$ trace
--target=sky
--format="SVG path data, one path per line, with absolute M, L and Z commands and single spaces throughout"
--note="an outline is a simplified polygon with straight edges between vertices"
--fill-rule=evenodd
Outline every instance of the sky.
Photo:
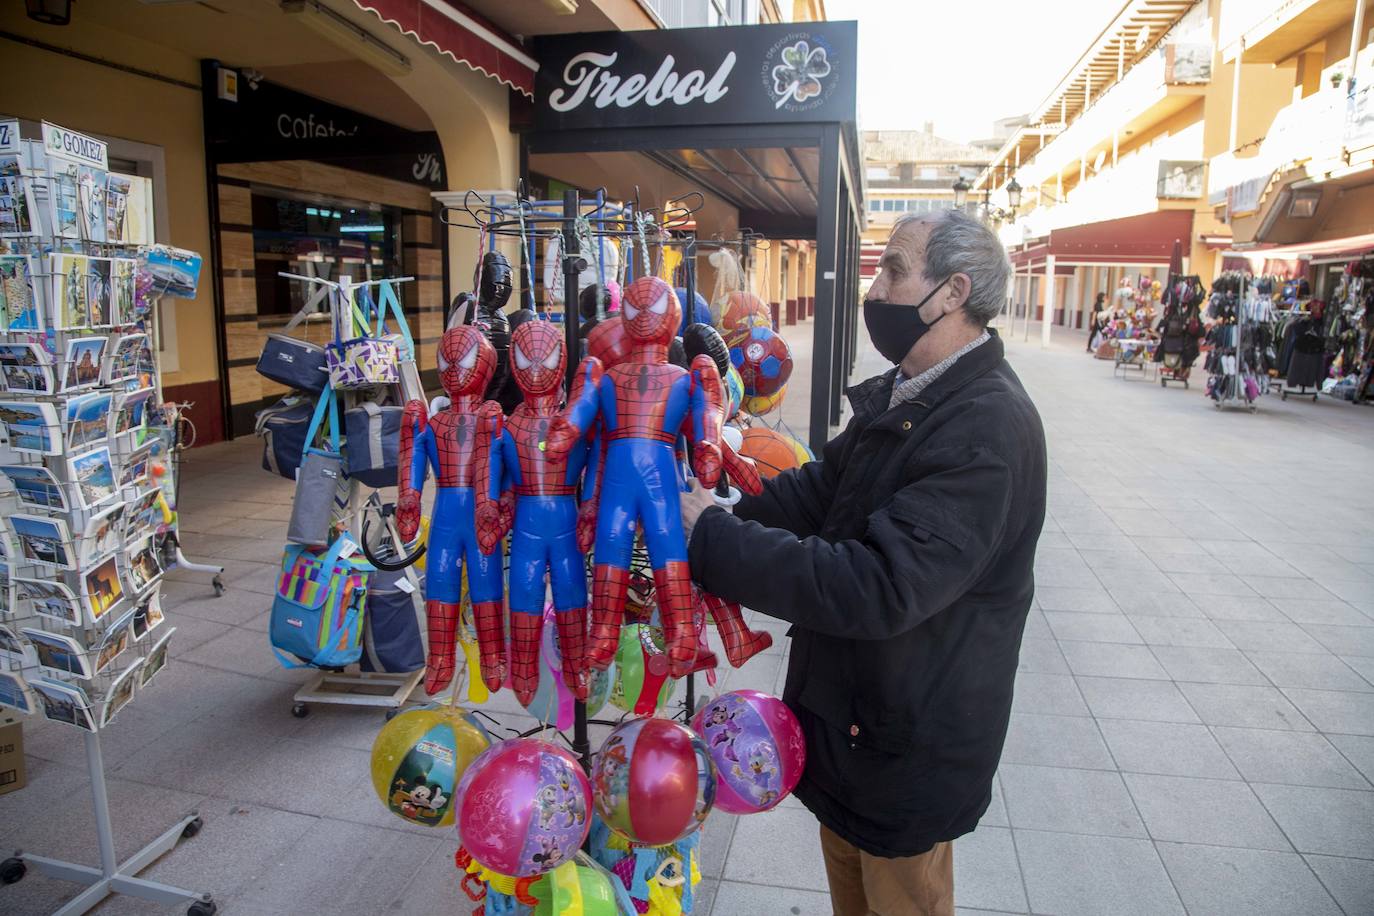
M 861 129 L 921 129 L 926 121 L 933 121 L 936 135 L 960 142 L 991 136 L 993 120 L 1027 112 L 1044 100 L 1090 43 L 1122 8 L 1122 0 L 826 0 L 827 18 L 859 20 L 859 116 Z

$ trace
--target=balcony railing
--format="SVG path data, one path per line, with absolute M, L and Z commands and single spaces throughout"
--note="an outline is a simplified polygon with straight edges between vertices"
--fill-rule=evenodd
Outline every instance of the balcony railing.
M 1103 169 L 1073 189 L 1061 203 L 1045 197 L 1028 213 L 1018 218 L 1018 224 L 1028 226 L 1032 237 L 1043 236 L 1052 230 L 1152 212 L 1160 208 L 1160 199 L 1192 200 L 1201 198 L 1205 184 L 1205 163 L 1200 159 L 1181 159 L 1175 151 L 1161 153 L 1153 149 L 1121 159 L 1117 166 Z M 1029 202 L 1036 203 L 1033 190 Z
M 1369 121 L 1350 120 L 1347 115 L 1351 104 L 1343 87 L 1322 90 L 1280 110 L 1260 143 L 1214 157 L 1211 162 L 1207 201 L 1215 207 L 1226 203 L 1228 190 L 1258 205 L 1257 190 L 1261 196 L 1269 175 L 1293 169 L 1309 162 L 1322 162 L 1342 158 L 1347 142 L 1369 144 L 1370 138 L 1358 139 L 1357 134 L 1368 133 Z M 1355 104 L 1363 103 L 1366 97 L 1357 92 Z

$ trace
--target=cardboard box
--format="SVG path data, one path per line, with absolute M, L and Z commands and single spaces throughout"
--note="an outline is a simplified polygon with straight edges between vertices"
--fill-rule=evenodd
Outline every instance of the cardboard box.
M 26 783 L 25 765 L 23 748 L 22 723 L 9 717 L 0 717 L 0 725 L 0 795 L 23 788 Z

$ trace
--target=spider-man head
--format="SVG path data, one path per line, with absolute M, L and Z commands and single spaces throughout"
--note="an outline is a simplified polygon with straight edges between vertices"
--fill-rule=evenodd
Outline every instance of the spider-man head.
M 636 279 L 625 290 L 622 296 L 622 316 L 628 336 L 637 343 L 669 345 L 680 324 L 681 308 L 673 288 L 660 278 L 647 276 Z
M 586 353 L 600 360 L 607 369 L 626 361 L 633 351 L 633 341 L 629 340 L 622 315 L 615 315 L 595 325 L 586 335 Z
M 511 335 L 510 356 L 516 382 L 523 393 L 528 397 L 536 397 L 548 395 L 556 391 L 563 381 L 566 362 L 562 338 L 557 328 L 547 321 L 531 320 L 520 324 Z
M 462 396 L 479 395 L 485 390 L 496 365 L 496 353 L 491 344 L 476 326 L 463 325 L 446 330 L 440 341 L 437 358 L 441 382 L 446 393 L 452 400 Z

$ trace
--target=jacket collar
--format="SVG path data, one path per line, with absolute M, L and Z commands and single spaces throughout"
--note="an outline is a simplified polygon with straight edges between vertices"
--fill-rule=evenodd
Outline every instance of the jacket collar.
M 917 400 L 906 405 L 897 405 L 895 410 L 907 406 L 931 407 L 951 395 L 970 382 L 996 367 L 1004 357 L 1004 345 L 995 329 L 988 327 L 989 340 L 963 356 L 926 388 Z M 850 388 L 846 391 L 856 416 L 877 417 L 887 411 L 898 368 L 894 366 L 887 371 Z

